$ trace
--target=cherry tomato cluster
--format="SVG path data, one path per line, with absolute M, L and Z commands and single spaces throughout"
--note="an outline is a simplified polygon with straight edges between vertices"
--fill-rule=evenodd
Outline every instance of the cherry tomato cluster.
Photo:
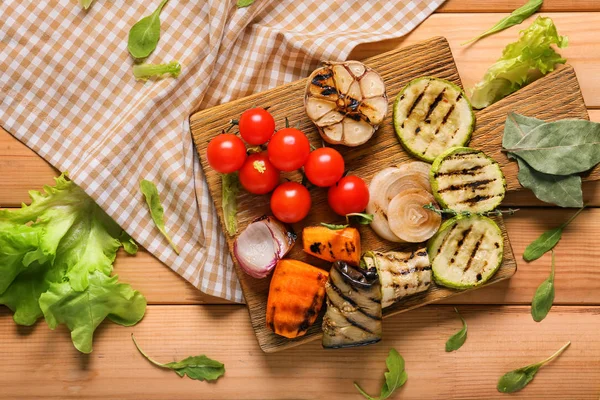
M 364 211 L 370 199 L 368 189 L 364 181 L 356 176 L 343 176 L 345 167 L 343 156 L 336 150 L 328 147 L 319 148 L 311 152 L 309 141 L 303 132 L 295 128 L 288 127 L 275 131 L 275 122 L 271 114 L 263 108 L 252 108 L 242 113 L 238 122 L 240 136 L 224 133 L 217 136 L 209 143 L 207 150 L 207 159 L 212 168 L 221 173 L 228 173 L 239 171 L 239 180 L 244 189 L 253 194 L 265 194 L 273 191 L 270 203 L 273 214 L 282 222 L 295 223 L 305 218 L 311 208 L 311 197 L 305 186 L 295 182 L 286 182 L 279 185 L 280 171 L 294 171 L 303 167 L 307 179 L 316 186 L 329 187 L 328 202 L 331 208 L 339 215 Z M 245 143 L 254 146 L 260 146 L 268 142 L 267 150 L 248 155 Z

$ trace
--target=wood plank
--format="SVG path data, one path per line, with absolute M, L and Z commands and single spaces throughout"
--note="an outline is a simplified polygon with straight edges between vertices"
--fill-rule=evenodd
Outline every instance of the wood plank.
M 286 118 L 300 126 L 315 146 L 320 146 L 321 139 L 314 126 L 305 114 L 303 102 L 306 84 L 306 79 L 193 114 L 190 118 L 190 126 L 206 177 L 208 186 L 221 223 L 223 219 L 221 204 L 221 175 L 209 166 L 206 157 L 206 148 L 211 138 L 223 132 L 223 122 L 238 118 L 241 113 L 256 104 L 270 107 L 269 111 L 274 117 L 278 126 L 284 126 Z M 366 60 L 366 64 L 377 70 L 385 82 L 387 93 L 397 93 L 410 80 L 423 76 L 434 76 L 447 79 L 461 85 L 446 41 L 439 37 Z M 385 166 L 396 165 L 413 159 L 401 147 L 390 123 L 391 108 L 387 118 L 367 145 L 354 148 L 335 146 L 343 155 L 348 170 L 368 181 Z M 305 336 L 290 340 L 274 334 L 266 325 L 265 315 L 270 279 L 253 279 L 242 271 L 234 257 L 234 261 L 255 330 L 262 348 L 266 351 L 277 351 L 300 344 L 321 333 L 315 326 L 311 327 Z M 270 214 L 269 196 L 256 196 L 242 191 L 238 197 L 238 218 L 239 232 L 243 231 L 247 225 L 262 215 Z M 327 191 L 316 187 L 310 189 L 313 206 L 309 215 L 293 228 L 300 233 L 305 226 L 316 225 L 324 221 L 332 222 L 332 213 L 327 204 Z M 435 285 L 430 290 L 387 309 L 384 316 L 414 308 L 455 295 L 457 291 Z M 397 250 L 399 245 L 380 239 L 369 227 L 360 227 L 362 246 L 367 249 L 384 251 Z M 505 234 L 504 259 L 499 271 L 487 283 L 494 283 L 509 277 L 515 272 L 516 266 L 508 238 Z M 321 262 L 303 252 L 300 246 L 296 246 L 288 257 L 328 269 L 331 263 Z M 557 108 L 559 102 L 545 102 L 540 109 Z M 232 251 L 235 237 L 228 237 L 229 247 Z M 579 98 L 580 107 L 585 112 L 583 101 Z M 546 78 L 547 86 L 554 82 Z M 474 137 L 481 140 L 476 131 Z M 290 177 L 298 179 L 298 173 Z
M 526 3 L 526 0 L 489 0 L 485 1 L 471 0 L 448 0 L 435 12 L 442 13 L 474 13 L 505 12 L 509 13 Z M 545 0 L 539 12 L 589 12 L 600 11 L 600 3 L 596 0 Z
M 476 15 L 444 14 L 433 14 L 406 37 L 357 46 L 348 59 L 362 59 L 403 46 L 419 42 L 437 35 L 445 36 L 449 41 L 464 87 L 468 90 L 481 79 L 488 67 L 500 57 L 503 49 L 507 44 L 516 40 L 519 31 L 527 27 L 535 17 L 530 18 L 522 24 L 486 38 L 469 46 L 459 45 L 486 30 L 502 18 L 505 14 L 480 14 Z M 600 74 L 600 41 L 596 40 L 600 33 L 600 13 L 572 12 L 574 13 L 555 13 L 551 14 L 560 34 L 569 36 L 569 48 L 559 50 L 560 54 L 567 58 L 569 64 L 573 65 L 578 75 L 586 105 L 590 107 L 600 108 L 600 82 L 597 78 Z
M 459 329 L 460 323 L 450 306 L 430 306 L 394 317 L 384 322 L 384 340 L 378 344 L 361 348 L 338 350 L 323 350 L 318 341 L 277 354 L 263 354 L 257 345 L 245 310 L 240 306 L 150 306 L 145 318 L 137 327 L 125 328 L 109 323 L 102 325 L 96 334 L 91 355 L 80 355 L 73 347 L 63 326 L 52 332 L 43 323 L 33 328 L 17 329 L 6 312 L 0 310 L 0 339 L 5 349 L 0 367 L 0 385 L 4 398 L 19 399 L 116 398 L 161 399 L 167 398 L 188 399 L 208 398 L 213 399 L 362 399 L 352 384 L 357 380 L 368 393 L 378 393 L 385 370 L 385 359 L 390 348 L 396 348 L 405 358 L 408 381 L 395 397 L 405 399 L 424 399 L 507 398 L 495 390 L 497 380 L 505 372 L 546 358 L 570 339 L 573 344 L 563 355 L 542 369 L 529 386 L 511 397 L 529 399 L 597 399 L 600 392 L 600 338 L 598 334 L 599 309 L 587 307 L 555 307 L 540 325 L 532 321 L 528 307 L 500 306 L 464 306 L 459 308 L 469 325 L 469 336 L 464 346 L 457 352 L 445 353 L 444 344 L 448 337 Z M 225 363 L 226 375 L 214 384 L 177 377 L 173 372 L 154 367 L 138 353 L 129 338 L 132 331 L 145 351 L 159 361 L 165 362 L 182 359 L 190 355 L 204 354 Z

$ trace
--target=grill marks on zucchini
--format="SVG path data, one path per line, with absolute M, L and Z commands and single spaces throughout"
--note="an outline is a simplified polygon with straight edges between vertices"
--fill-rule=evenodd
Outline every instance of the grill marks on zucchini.
M 494 221 L 486 217 L 477 216 L 467 217 L 459 216 L 446 221 L 435 236 L 428 243 L 428 250 L 435 281 L 441 285 L 459 289 L 465 289 L 485 283 L 493 276 L 501 264 L 503 256 L 503 235 Z
M 506 182 L 498 164 L 482 152 L 471 148 L 459 147 L 447 150 L 434 161 L 430 174 L 432 190 L 437 201 L 445 208 L 449 208 L 459 211 L 483 212 L 492 210 L 501 203 L 504 197 Z
M 420 159 L 431 162 L 448 147 L 464 145 L 469 139 L 474 126 L 474 116 L 471 106 L 459 87 L 447 81 L 435 78 L 427 77 L 411 81 L 398 96 L 394 105 L 394 127 L 401 142 L 408 152 Z

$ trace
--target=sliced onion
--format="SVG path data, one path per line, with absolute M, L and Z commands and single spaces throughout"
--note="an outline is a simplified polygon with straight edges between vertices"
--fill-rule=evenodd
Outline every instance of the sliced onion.
M 393 198 L 388 207 L 388 215 L 389 226 L 392 232 L 403 241 L 414 243 L 424 242 L 433 236 L 439 229 L 441 222 L 441 216 L 433 211 L 425 209 L 424 206 L 428 204 L 435 204 L 435 200 L 432 194 L 421 188 L 406 189 Z
M 274 269 L 278 261 L 282 258 L 290 251 L 294 244 L 297 236 L 281 222 L 272 217 L 262 217 L 262 218 L 248 225 L 244 231 L 237 238 L 234 243 L 234 254 L 240 266 L 245 272 L 251 276 L 259 279 L 264 278 Z

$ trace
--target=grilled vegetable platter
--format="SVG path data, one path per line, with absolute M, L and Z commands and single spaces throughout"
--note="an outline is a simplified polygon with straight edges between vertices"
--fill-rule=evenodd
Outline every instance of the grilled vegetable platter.
M 291 84 L 283 104 L 276 96 L 256 96 L 221 107 L 226 117 L 215 115 L 199 152 L 250 311 L 252 324 L 263 351 L 272 352 L 322 336 L 323 348 L 334 349 L 375 344 L 386 334 L 383 317 L 436 301 L 510 277 L 517 269 L 501 216 L 486 217 L 502 203 L 506 184 L 502 171 L 494 159 L 469 141 L 476 134 L 476 117 L 462 89 L 445 39 L 434 39 L 430 42 L 395 51 L 392 56 L 373 62 L 324 62 L 303 81 Z M 414 64 L 409 61 L 408 54 L 432 54 L 448 62 Z M 460 216 L 448 219 L 439 209 L 456 209 Z M 394 62 L 395 70 L 384 68 Z

